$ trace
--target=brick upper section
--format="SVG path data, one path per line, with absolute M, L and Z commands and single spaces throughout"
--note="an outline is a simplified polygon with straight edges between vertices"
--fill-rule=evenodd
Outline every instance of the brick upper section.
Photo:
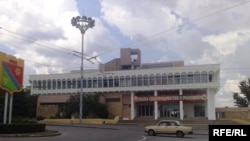
M 38 99 L 38 103 L 64 103 L 68 101 L 71 95 L 39 95 Z

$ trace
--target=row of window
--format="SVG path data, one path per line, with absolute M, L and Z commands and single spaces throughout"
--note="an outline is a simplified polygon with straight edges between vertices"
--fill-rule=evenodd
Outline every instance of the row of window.
M 159 75 L 161 74 L 151 75 L 143 75 L 145 76 L 140 75 L 136 76 L 137 75 L 127 76 L 120 76 L 100 77 L 96 78 L 96 77 L 86 79 L 85 77 L 83 80 L 83 85 L 82 83 L 83 88 L 102 88 L 123 87 L 140 86 L 161 85 L 169 85 L 178 84 L 199 83 L 206 83 L 213 82 L 214 80 L 214 74 L 213 72 L 207 73 L 208 72 L 204 72 L 200 73 L 198 72 L 196 73 L 181 73 L 183 74 L 176 73 L 175 75 L 169 74 L 170 75 L 165 74 Z M 80 78 L 76 79 L 74 78 L 72 79 L 57 79 L 50 80 L 52 79 L 44 80 L 34 80 L 33 83 L 33 89 L 39 89 L 37 90 L 46 89 L 71 89 L 80 88 L 81 86 L 81 80 Z

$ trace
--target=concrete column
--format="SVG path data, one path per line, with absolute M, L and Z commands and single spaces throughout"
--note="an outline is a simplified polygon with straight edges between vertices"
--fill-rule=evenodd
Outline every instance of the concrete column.
M 216 119 L 215 110 L 215 95 L 216 91 L 213 89 L 208 88 L 207 91 L 207 112 L 208 120 L 214 120 Z
M 134 93 L 132 90 L 131 95 L 131 120 L 134 120 L 135 116 L 135 112 L 134 99 Z
M 158 101 L 154 101 L 154 119 L 157 120 L 158 120 Z M 154 96 L 158 96 L 158 94 L 157 90 L 154 90 Z
M 183 104 L 183 99 L 182 101 L 183 92 L 181 88 L 179 91 L 179 95 L 181 98 L 179 102 L 179 106 L 180 116 L 180 120 L 183 120 L 184 119 L 184 115 Z

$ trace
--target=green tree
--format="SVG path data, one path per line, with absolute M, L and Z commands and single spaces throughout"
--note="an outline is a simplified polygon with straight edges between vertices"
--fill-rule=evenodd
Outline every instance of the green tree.
M 37 99 L 39 97 L 35 96 L 31 96 L 30 93 L 30 89 L 31 88 L 27 87 L 22 91 L 13 93 L 13 98 L 12 113 L 12 117 L 21 117 L 34 118 L 36 117 L 36 113 Z M 5 96 L 6 91 L 1 90 L 0 93 L 0 115 L 3 115 L 4 110 Z M 9 109 L 10 108 L 6 109 L 9 110 Z M 9 102 L 8 103 L 9 105 Z
M 98 118 L 108 118 L 109 113 L 106 105 L 99 102 L 100 95 L 98 94 L 85 94 L 83 97 L 83 117 Z M 79 114 L 79 110 L 80 96 L 78 95 L 75 95 L 71 96 L 67 104 L 66 109 L 67 117 L 70 117 L 71 114 L 75 113 Z
M 234 93 L 233 97 L 235 101 L 234 100 L 235 106 L 242 107 L 247 107 L 247 105 L 250 109 L 250 77 L 248 80 L 244 80 L 239 83 L 240 94 L 238 93 Z

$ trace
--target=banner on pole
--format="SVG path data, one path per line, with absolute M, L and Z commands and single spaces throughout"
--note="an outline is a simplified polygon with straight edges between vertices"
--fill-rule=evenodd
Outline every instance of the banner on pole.
M 8 55 L 2 52 L 0 52 L 0 88 L 4 90 L 5 90 L 11 94 L 15 93 L 13 92 L 18 92 L 22 91 L 23 87 L 23 76 L 24 60 L 16 58 L 15 56 Z

